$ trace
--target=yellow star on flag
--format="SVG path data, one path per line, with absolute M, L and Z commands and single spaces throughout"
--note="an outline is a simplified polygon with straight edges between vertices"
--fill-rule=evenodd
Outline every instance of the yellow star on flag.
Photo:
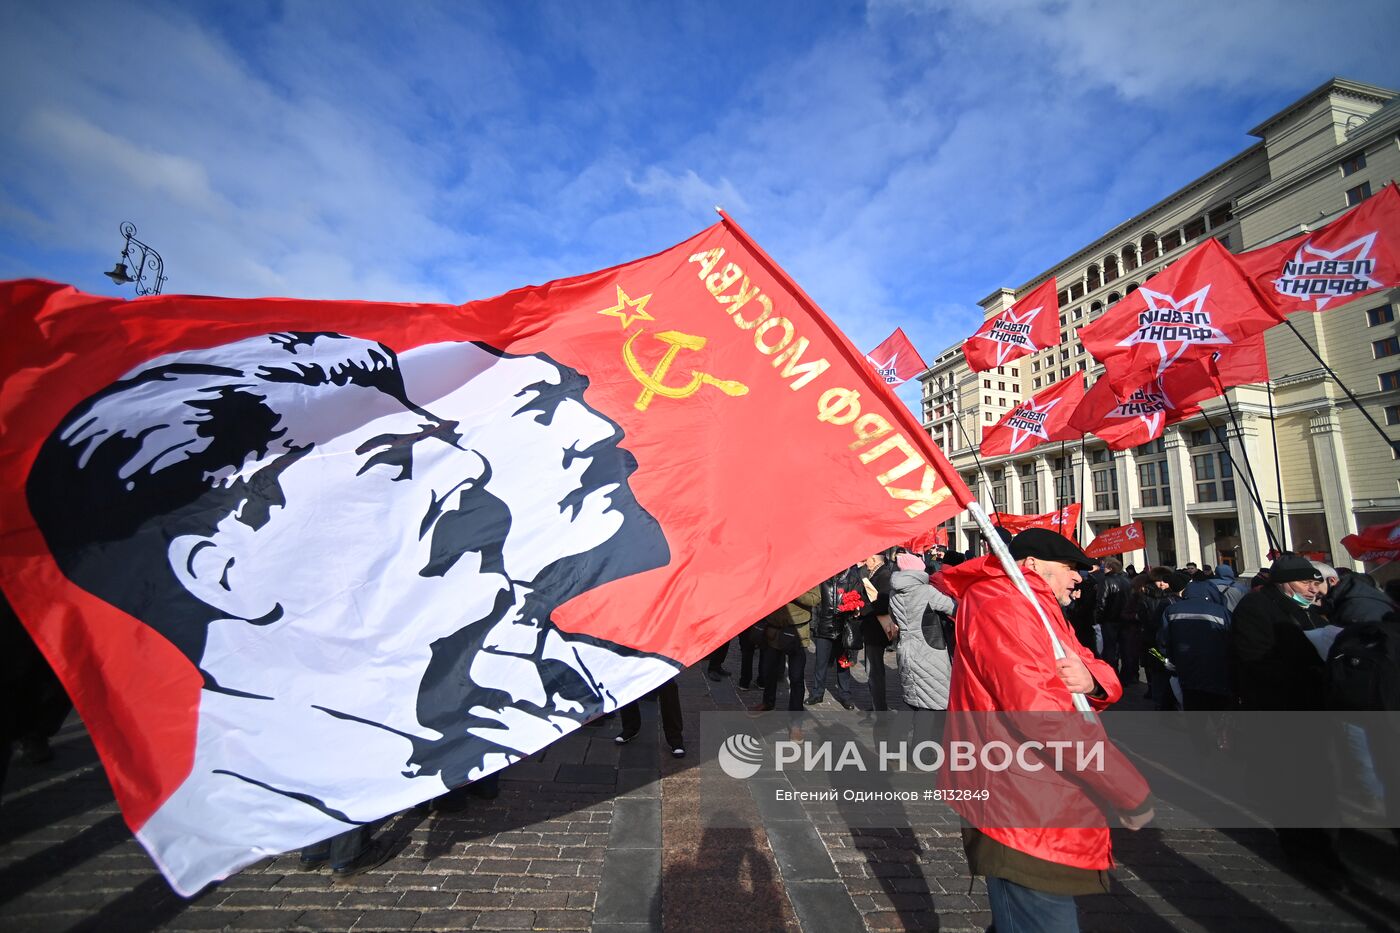
M 618 304 L 612 307 L 598 312 L 599 314 L 617 317 L 621 320 L 623 329 L 627 329 L 636 320 L 652 321 L 656 320 L 645 309 L 652 296 L 648 294 L 637 299 L 630 299 L 619 284 L 616 289 Z M 632 314 L 627 310 L 632 308 Z

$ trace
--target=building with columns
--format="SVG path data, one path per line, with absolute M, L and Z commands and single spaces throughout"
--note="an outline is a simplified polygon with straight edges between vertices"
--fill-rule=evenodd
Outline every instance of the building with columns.
M 1400 100 L 1395 91 L 1337 77 L 1250 130 L 1257 143 L 1128 220 L 1016 289 L 1000 288 L 979 302 L 989 318 L 1054 275 L 1057 279 L 1061 344 L 980 374 L 969 370 L 958 343 L 944 349 L 922 376 L 923 423 L 988 510 L 1035 515 L 1074 501 L 1083 503 L 1082 544 L 1107 527 L 1142 521 L 1145 548 L 1122 556 L 1134 566 L 1230 563 L 1246 574 L 1267 563 L 1271 531 L 1292 550 L 1317 553 L 1338 566 L 1355 566 L 1340 541 L 1358 528 L 1400 518 L 1400 460 L 1295 335 L 1282 325 L 1266 333 L 1270 382 L 1239 387 L 1203 405 L 1202 414 L 1168 428 L 1160 440 L 1116 454 L 1094 437 L 981 460 L 973 458 L 983 432 L 1023 398 L 1078 371 L 1091 386 L 1102 370 L 1080 343 L 1078 331 L 1206 237 L 1215 237 L 1234 252 L 1260 248 L 1322 225 L 1400 177 Z M 1317 314 L 1299 311 L 1289 319 L 1393 440 L 1400 443 L 1400 289 L 1390 289 Z M 947 523 L 954 547 L 977 552 L 981 537 L 968 515 Z

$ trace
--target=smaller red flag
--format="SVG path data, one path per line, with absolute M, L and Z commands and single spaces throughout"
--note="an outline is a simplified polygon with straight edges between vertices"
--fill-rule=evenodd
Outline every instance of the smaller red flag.
M 1354 559 L 1362 561 L 1384 563 L 1400 559 L 1400 518 L 1389 523 L 1371 526 L 1361 529 L 1358 533 L 1346 536 L 1341 539 L 1344 546 Z
M 1069 428 L 1069 420 L 1084 397 L 1085 392 L 1082 375 L 1077 372 L 1019 403 L 996 424 L 985 430 L 979 450 L 983 457 L 1029 450 L 1042 443 L 1064 440 L 1080 436 L 1083 432 Z
M 888 385 L 895 389 L 928 368 L 928 367 L 901 328 L 897 329 L 865 357 Z
M 988 370 L 1050 346 L 1059 343 L 1058 308 L 1056 280 L 1053 276 L 1009 308 L 984 322 L 981 328 L 963 344 L 963 349 L 968 365 L 976 372 Z
M 1364 295 L 1400 284 L 1400 193 L 1392 182 L 1377 194 L 1339 216 L 1320 230 L 1306 233 L 1267 247 L 1243 253 L 1237 257 L 1243 270 L 1284 315 L 1299 310 L 1320 311 L 1343 304 Z
M 1222 387 L 1226 388 L 1269 381 L 1270 377 L 1265 339 L 1262 332 L 1240 340 L 1234 346 L 1221 348 L 1214 355 L 1213 363 L 1209 363 L 1208 367 L 1213 374 L 1217 376 Z M 1172 372 L 1170 368 L 1167 373 L 1167 381 L 1171 384 Z
M 1079 521 L 1082 506 L 1078 503 L 1072 503 L 1051 512 L 1028 516 L 993 512 L 993 522 L 1013 535 L 1029 528 L 1044 528 L 1055 531 L 1070 539 L 1075 540 L 1074 531 Z
M 909 551 L 920 554 L 925 553 L 935 546 L 948 547 L 948 533 L 945 527 L 939 526 L 914 537 L 904 545 Z
M 1105 441 L 1111 450 L 1126 450 L 1149 442 L 1161 436 L 1165 427 L 1199 412 L 1198 401 L 1219 394 L 1203 364 L 1197 361 L 1172 367 L 1167 378 L 1157 379 L 1136 389 L 1121 400 L 1117 398 L 1107 380 L 1102 378 L 1095 382 L 1071 417 L 1069 427 L 1079 433 L 1091 433 Z
M 1144 546 L 1143 529 L 1141 521 L 1135 521 L 1127 525 L 1110 528 L 1103 531 L 1084 550 L 1086 555 L 1094 558 L 1111 556 L 1140 549 Z
M 1217 240 L 1208 239 L 1119 302 L 1112 310 L 1080 331 L 1085 348 L 1105 366 L 1105 375 L 1119 398 L 1162 375 L 1178 360 L 1201 359 L 1224 348 L 1235 347 L 1281 321 L 1278 312 L 1261 298 L 1232 255 Z

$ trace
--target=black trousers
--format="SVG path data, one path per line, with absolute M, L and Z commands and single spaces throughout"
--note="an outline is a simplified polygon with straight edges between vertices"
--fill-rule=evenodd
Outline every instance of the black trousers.
M 884 654 L 890 643 L 876 616 L 867 616 L 861 623 L 862 636 L 864 641 L 868 683 L 874 711 L 889 711 L 886 695 L 886 669 L 884 663 Z
M 674 749 L 683 747 L 683 726 L 682 715 L 677 684 L 673 679 L 655 690 L 659 706 L 663 732 L 669 747 Z M 641 712 L 636 700 L 619 709 L 623 736 L 632 736 L 641 730 Z
M 761 654 L 761 674 L 764 686 L 763 699 L 764 706 L 775 706 L 777 687 L 786 663 L 789 693 L 788 702 L 788 711 L 800 711 L 804 709 L 806 652 L 800 643 L 795 647 L 787 651 L 764 647 Z
M 729 652 L 730 642 L 726 641 L 707 656 L 707 666 L 709 670 L 716 671 L 721 667 Z
M 761 658 L 762 649 L 751 643 L 745 643 L 744 639 L 740 637 L 739 644 L 741 667 L 738 685 L 742 688 L 750 686 L 751 682 L 761 687 L 766 681 Z M 755 656 L 759 657 L 759 667 L 756 680 L 754 680 Z

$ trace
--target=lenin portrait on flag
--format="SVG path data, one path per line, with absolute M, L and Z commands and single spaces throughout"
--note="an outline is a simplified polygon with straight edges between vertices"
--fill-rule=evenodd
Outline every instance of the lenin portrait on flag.
M 656 685 L 678 670 L 674 661 L 554 627 L 550 613 L 574 595 L 670 561 L 660 525 L 635 500 L 628 481 L 636 466 L 618 425 L 585 402 L 586 377 L 542 355 L 516 356 L 474 343 L 437 343 L 396 354 L 381 343 L 330 333 L 278 333 L 152 359 L 77 406 L 46 440 L 26 484 L 29 505 L 60 569 L 74 583 L 144 623 L 188 656 L 203 675 L 193 771 L 147 823 L 167 839 L 187 831 L 218 842 L 231 818 L 243 824 L 224 841 L 291 838 L 308 843 L 402 808 L 498 769 L 619 704 L 611 685 Z M 176 844 L 153 854 L 179 875 L 206 856 Z

